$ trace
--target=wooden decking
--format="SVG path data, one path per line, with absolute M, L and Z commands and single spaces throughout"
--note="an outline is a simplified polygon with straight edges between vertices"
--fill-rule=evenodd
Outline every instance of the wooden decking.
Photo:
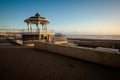
M 57 55 L 53 53 L 48 52 L 34 49 L 34 48 L 25 47 L 21 46 L 18 46 L 13 44 L 11 45 L 5 45 L 0 46 L 0 80 L 120 80 L 120 70 L 108 67 L 102 66 L 87 62 L 70 58 L 65 56 Z M 3 42 L 7 42 L 4 40 L 0 40 L 1 43 L 0 44 Z

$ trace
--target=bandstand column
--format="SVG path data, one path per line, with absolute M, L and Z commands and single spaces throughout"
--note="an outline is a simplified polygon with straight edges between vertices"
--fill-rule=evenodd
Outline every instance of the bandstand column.
M 42 32 L 44 29 L 44 25 L 42 23 Z
M 27 23 L 28 29 L 28 33 L 29 31 L 29 23 Z
M 36 24 L 36 32 L 39 32 L 39 26 L 40 25 Z
M 47 30 L 47 24 L 45 24 L 45 30 Z
M 32 32 L 32 23 L 30 23 L 30 32 Z

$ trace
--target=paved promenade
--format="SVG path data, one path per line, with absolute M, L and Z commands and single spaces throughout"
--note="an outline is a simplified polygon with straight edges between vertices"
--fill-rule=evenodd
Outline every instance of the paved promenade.
M 0 80 L 120 80 L 120 70 L 115 69 L 103 66 L 98 65 L 83 61 L 74 59 L 68 57 L 57 55 L 52 53 L 39 50 L 37 50 L 33 48 L 25 47 L 14 45 L 9 46 L 5 45 L 4 46 L 0 46 Z

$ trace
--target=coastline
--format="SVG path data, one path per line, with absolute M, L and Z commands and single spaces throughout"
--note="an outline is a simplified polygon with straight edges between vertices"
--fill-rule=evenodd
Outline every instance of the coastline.
M 66 35 L 67 38 L 82 39 L 94 39 L 107 40 L 120 40 L 120 35 Z
M 76 38 L 67 38 L 68 40 L 68 42 L 72 42 L 76 44 L 78 44 L 78 46 L 92 47 L 99 47 L 112 48 L 119 49 L 120 51 L 120 40 L 116 40 L 104 39 L 90 39 Z

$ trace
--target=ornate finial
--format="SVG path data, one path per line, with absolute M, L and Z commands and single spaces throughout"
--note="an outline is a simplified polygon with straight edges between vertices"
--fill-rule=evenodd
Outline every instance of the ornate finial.
M 40 14 L 38 12 L 34 15 L 37 17 L 40 17 Z

